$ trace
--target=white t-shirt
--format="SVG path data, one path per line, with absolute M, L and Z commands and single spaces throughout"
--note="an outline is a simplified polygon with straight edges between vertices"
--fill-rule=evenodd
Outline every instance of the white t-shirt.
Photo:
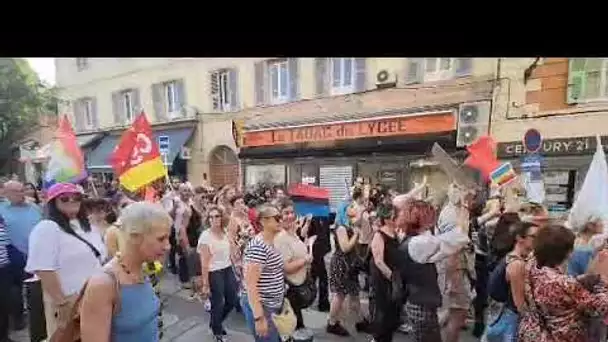
M 274 239 L 274 246 L 281 254 L 285 263 L 286 264 L 297 259 L 301 259 L 306 257 L 308 253 L 306 244 L 303 242 L 296 236 L 285 231 L 281 231 Z M 290 274 L 286 274 L 286 278 L 294 285 L 300 285 L 304 283 L 307 276 L 308 266 L 307 266 L 300 269 L 298 272 Z
M 231 266 L 230 253 L 230 243 L 227 234 L 224 234 L 223 238 L 220 238 L 213 234 L 209 228 L 201 233 L 198 243 L 199 254 L 201 249 L 205 244 L 210 249 L 211 256 L 209 272 L 225 269 Z
M 25 271 L 31 273 L 38 271 L 55 271 L 58 276 L 64 295 L 71 295 L 79 292 L 89 277 L 100 271 L 102 267 L 101 261 L 95 255 L 89 246 L 75 237 L 63 231 L 56 222 L 48 220 L 43 220 L 36 225 L 30 235 L 28 258 Z M 69 222 L 75 232 L 94 246 L 101 255 L 101 260 L 105 260 L 108 256 L 98 228 L 92 227 L 90 232 L 84 232 L 76 219 Z

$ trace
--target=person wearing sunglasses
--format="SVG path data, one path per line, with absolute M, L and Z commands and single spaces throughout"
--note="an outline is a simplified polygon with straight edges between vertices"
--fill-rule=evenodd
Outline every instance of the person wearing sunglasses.
M 103 261 L 106 260 L 106 250 L 99 232 L 96 227 L 91 225 L 87 217 L 87 212 L 82 204 L 83 192 L 76 185 L 67 183 L 58 183 L 49 188 L 47 194 L 48 201 L 47 205 L 48 219 L 44 220 L 37 224 L 30 236 L 29 250 L 26 268 L 26 272 L 36 274 L 42 283 L 47 330 L 48 336 L 52 336 L 57 326 L 66 324 L 71 318 L 72 307 L 81 289 L 89 277 L 101 270 Z
M 232 267 L 231 254 L 231 244 L 227 233 L 224 228 L 224 215 L 220 208 L 214 206 L 209 209 L 206 225 L 210 228 L 202 232 L 198 242 L 198 251 L 200 255 L 200 263 L 202 271 L 201 282 L 202 280 L 201 292 L 204 298 L 209 298 L 211 303 L 210 320 L 210 326 L 216 341 L 221 342 L 225 341 L 226 332 L 223 326 L 223 322 L 235 306 L 237 298 L 237 281 Z
M 247 323 L 253 333 L 256 342 L 280 342 L 281 338 L 273 321 L 271 315 L 280 311 L 283 306 L 285 294 L 284 269 L 284 261 L 282 255 L 274 246 L 274 240 L 278 233 L 282 231 L 281 220 L 281 214 L 276 207 L 269 205 L 262 205 L 258 213 L 258 219 L 262 227 L 262 232 L 254 237 L 249 243 L 245 250 L 244 259 L 244 285 L 246 293 L 241 296 L 241 306 Z

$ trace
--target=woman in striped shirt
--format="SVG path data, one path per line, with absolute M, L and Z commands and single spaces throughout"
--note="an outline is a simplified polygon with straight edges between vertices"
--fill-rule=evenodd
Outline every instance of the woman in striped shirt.
M 254 335 L 256 342 L 280 342 L 281 340 L 270 314 L 279 312 L 282 307 L 285 293 L 284 272 L 284 262 L 282 256 L 273 246 L 275 236 L 281 231 L 280 221 L 282 216 L 274 206 L 264 206 L 259 210 L 258 219 L 263 228 L 261 233 L 254 237 L 249 243 L 245 251 L 243 260 L 244 266 L 244 283 L 246 294 L 241 299 L 241 304 L 245 318 Z

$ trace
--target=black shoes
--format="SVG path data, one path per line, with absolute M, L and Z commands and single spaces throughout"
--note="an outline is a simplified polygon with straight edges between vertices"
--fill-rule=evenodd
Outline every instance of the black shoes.
M 339 336 L 346 337 L 350 336 L 350 333 L 338 322 L 332 324 L 328 323 L 326 330 L 327 333 Z

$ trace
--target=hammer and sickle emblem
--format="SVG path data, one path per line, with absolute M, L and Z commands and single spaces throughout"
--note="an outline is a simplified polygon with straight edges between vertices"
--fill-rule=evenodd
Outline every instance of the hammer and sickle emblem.
M 149 137 L 142 133 L 138 133 L 136 139 L 137 143 L 133 149 L 130 163 L 132 167 L 133 166 L 137 165 L 143 161 L 144 155 L 149 154 L 152 150 L 152 143 Z

